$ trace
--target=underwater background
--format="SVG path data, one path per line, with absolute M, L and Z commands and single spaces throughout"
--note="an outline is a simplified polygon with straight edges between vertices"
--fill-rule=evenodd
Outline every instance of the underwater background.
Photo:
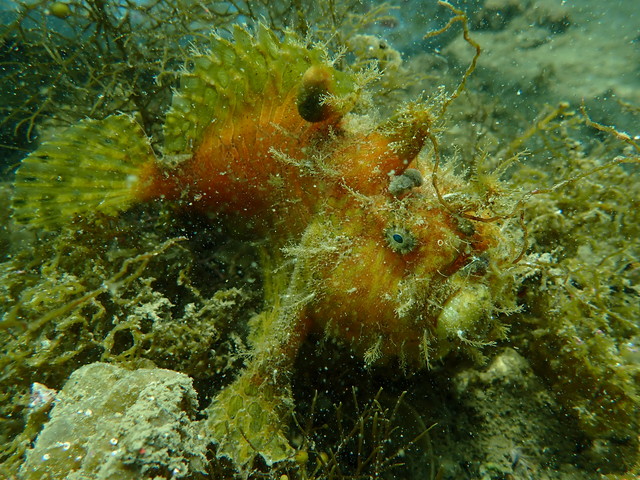
M 640 476 L 640 181 L 638 176 L 640 121 L 640 1 L 532 0 L 354 2 L 268 1 L 195 2 L 183 0 L 116 1 L 0 1 L 0 478 L 23 479 L 315 478 L 348 479 L 628 479 Z M 270 391 L 240 387 L 276 322 L 274 304 L 295 286 L 294 264 L 314 265 L 314 251 L 299 237 L 277 246 L 269 235 L 247 235 L 225 220 L 179 209 L 160 198 L 133 204 L 119 212 L 84 212 L 51 226 L 16 202 L 20 185 L 15 173 L 24 158 L 89 118 L 98 122 L 125 113 L 136 119 L 156 157 L 167 152 L 165 122 L 190 73 L 210 46 L 212 31 L 233 46 L 257 32 L 259 23 L 274 35 L 273 45 L 286 49 L 288 32 L 305 41 L 307 51 L 326 53 L 335 68 L 365 79 L 355 108 L 363 129 L 420 108 L 445 105 L 429 126 L 442 154 L 441 169 L 466 196 L 496 215 L 496 222 L 475 221 L 477 230 L 496 228 L 496 242 L 508 250 L 513 265 L 481 266 L 468 274 L 494 282 L 487 320 L 498 326 L 484 340 L 461 338 L 418 368 L 372 347 L 363 352 L 331 329 L 310 332 Z M 419 154 L 425 184 L 435 183 L 434 144 L 427 141 Z M 91 144 L 102 132 L 98 123 L 74 138 L 75 142 Z M 371 276 L 383 285 L 386 271 L 371 271 Z M 266 68 L 265 78 L 276 78 L 281 73 Z M 466 302 L 488 302 L 479 295 Z

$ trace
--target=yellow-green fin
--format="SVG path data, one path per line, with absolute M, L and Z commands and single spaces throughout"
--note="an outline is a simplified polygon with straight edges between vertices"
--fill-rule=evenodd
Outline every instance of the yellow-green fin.
M 25 158 L 15 174 L 13 202 L 13 219 L 20 224 L 41 227 L 53 227 L 84 213 L 95 211 L 111 215 L 127 208 L 135 199 L 135 185 L 141 164 L 155 158 L 148 139 L 133 117 L 122 114 L 108 117 L 103 120 L 86 119 L 71 127 L 45 142 L 35 151 Z
M 164 127 L 165 148 L 164 153 L 168 156 L 190 154 L 198 145 L 205 129 L 214 123 L 221 129 L 226 128 L 228 120 L 240 118 L 248 112 L 260 112 L 264 101 L 268 101 L 269 107 L 296 89 L 305 71 L 313 64 L 329 64 L 326 50 L 320 46 L 307 47 L 301 39 L 291 32 L 286 33 L 281 40 L 263 24 L 259 24 L 254 34 L 243 27 L 235 26 L 232 32 L 233 38 L 227 39 L 217 35 L 212 36 L 209 50 L 205 52 L 194 52 L 191 62 L 192 68 L 182 74 L 178 91 L 174 94 Z M 351 84 L 348 75 L 337 72 L 340 83 Z

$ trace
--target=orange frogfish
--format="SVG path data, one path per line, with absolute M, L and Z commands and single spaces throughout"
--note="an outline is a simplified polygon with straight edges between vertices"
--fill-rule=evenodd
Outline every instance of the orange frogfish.
M 233 232 L 265 240 L 265 294 L 269 307 L 251 322 L 252 355 L 245 370 L 215 398 L 207 411 L 207 430 L 220 453 L 245 466 L 258 452 L 268 464 L 290 458 L 292 451 L 283 432 L 292 401 L 288 378 L 298 348 L 310 330 L 324 331 L 325 336 L 347 345 L 369 365 L 397 360 L 408 369 L 421 367 L 457 348 L 474 349 L 491 342 L 505 331 L 494 312 L 511 308 L 516 281 L 509 268 L 520 247 L 496 221 L 482 221 L 485 207 L 465 191 L 465 180 L 442 167 L 437 176 L 425 145 L 435 146 L 433 127 L 437 101 L 416 101 L 402 106 L 391 118 L 377 122 L 358 103 L 367 87 L 361 73 L 337 70 L 322 47 L 306 45 L 291 32 L 279 38 L 262 25 L 253 34 L 238 26 L 229 40 L 213 34 L 208 52 L 194 52 L 190 69 L 182 75 L 164 124 L 162 158 L 158 158 L 134 117 L 122 114 L 99 120 L 84 120 L 43 144 L 23 161 L 15 178 L 14 218 L 21 223 L 45 227 L 93 211 L 114 215 L 137 202 L 160 198 L 220 218 Z

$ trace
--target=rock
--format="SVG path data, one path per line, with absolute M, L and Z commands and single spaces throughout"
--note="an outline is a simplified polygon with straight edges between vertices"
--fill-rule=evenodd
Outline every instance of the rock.
M 137 479 L 159 475 L 174 478 L 182 478 L 204 469 L 206 444 L 199 432 L 199 424 L 194 420 L 197 404 L 195 391 L 189 376 L 169 370 L 153 368 L 144 368 L 132 371 L 104 363 L 93 363 L 75 371 L 58 394 L 50 419 L 39 434 L 32 449 L 28 450 L 25 462 L 21 468 L 19 478 L 27 480 L 46 479 L 86 480 L 91 479 Z

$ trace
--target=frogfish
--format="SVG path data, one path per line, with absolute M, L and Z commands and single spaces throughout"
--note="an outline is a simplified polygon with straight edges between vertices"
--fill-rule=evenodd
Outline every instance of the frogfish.
M 115 215 L 136 203 L 162 198 L 182 209 L 200 212 L 225 223 L 233 233 L 261 240 L 264 248 L 264 292 L 267 308 L 251 321 L 251 355 L 244 370 L 212 400 L 203 428 L 219 452 L 243 467 L 259 454 L 269 464 L 291 458 L 294 451 L 286 437 L 287 414 L 293 407 L 290 383 L 293 362 L 301 345 L 314 330 L 350 349 L 367 365 L 396 362 L 408 371 L 421 368 L 455 350 L 474 351 L 500 337 L 505 331 L 498 314 L 512 307 L 517 280 L 509 268 L 520 247 L 499 221 L 484 221 L 489 207 L 472 195 L 466 195 L 469 179 L 446 166 L 435 169 L 438 99 L 420 99 L 400 105 L 389 118 L 380 119 L 361 102 L 369 88 L 361 71 L 337 68 L 322 45 L 309 45 L 292 32 L 278 36 L 261 24 L 253 31 L 237 26 L 226 38 L 212 33 L 208 50 L 194 52 L 174 94 L 163 128 L 163 144 L 159 155 L 133 115 L 115 114 L 101 120 L 85 119 L 47 140 L 23 160 L 14 182 L 13 217 L 18 223 L 44 229 L 92 212 Z

